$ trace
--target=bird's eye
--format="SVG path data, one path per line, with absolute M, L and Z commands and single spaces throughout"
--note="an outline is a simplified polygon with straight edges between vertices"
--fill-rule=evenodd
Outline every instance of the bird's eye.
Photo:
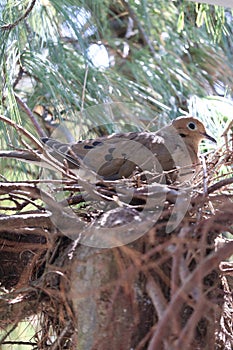
M 196 128 L 196 124 L 193 122 L 189 122 L 188 125 L 187 125 L 190 130 L 195 130 Z

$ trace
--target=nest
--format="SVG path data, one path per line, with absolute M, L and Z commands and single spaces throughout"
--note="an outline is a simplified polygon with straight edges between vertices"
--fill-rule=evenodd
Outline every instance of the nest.
M 1 326 L 3 330 L 0 344 L 21 344 L 30 345 L 35 349 L 76 349 L 78 343 L 81 348 L 108 350 L 111 338 L 111 349 L 122 349 L 231 349 L 233 342 L 232 315 L 233 306 L 232 295 L 232 264 L 229 259 L 233 251 L 233 243 L 231 239 L 233 221 L 232 184 L 232 170 L 233 162 L 231 145 L 227 142 L 223 147 L 202 158 L 202 172 L 197 175 L 192 185 L 173 185 L 146 184 L 141 177 L 136 175 L 130 179 L 92 184 L 84 181 L 79 185 L 67 177 L 49 190 L 41 187 L 42 180 L 12 183 L 5 181 L 0 184 L 0 196 L 6 213 L 0 216 L 1 262 L 0 278 L 1 284 Z M 34 337 L 29 340 L 9 340 L 10 333 L 25 318 L 32 324 L 37 324 Z M 56 191 L 56 201 L 53 195 Z

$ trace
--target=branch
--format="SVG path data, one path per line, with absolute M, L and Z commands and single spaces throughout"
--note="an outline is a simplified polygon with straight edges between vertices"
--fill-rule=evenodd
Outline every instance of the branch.
M 233 178 L 229 178 L 221 180 L 220 181 L 214 184 L 208 188 L 207 193 L 209 194 L 221 188 L 222 187 L 232 184 L 233 184 Z
M 123 0 L 122 2 L 124 6 L 127 10 L 129 14 L 129 15 L 133 20 L 138 28 L 139 31 L 142 37 L 144 44 L 148 45 L 149 49 L 155 59 L 156 55 L 156 53 L 153 45 L 147 34 L 144 29 L 140 22 L 135 13 L 127 1 Z
M 28 139 L 36 146 L 36 148 L 42 152 L 44 151 L 44 148 L 42 144 L 30 133 L 25 130 L 26 129 L 22 127 L 10 119 L 2 115 L 0 115 L 0 121 L 1 119 L 4 123 L 5 122 L 10 125 L 14 128 L 19 132 L 23 134 Z
M 14 28 L 29 15 L 33 8 L 36 2 L 36 0 L 32 0 L 31 4 L 29 5 L 24 14 L 17 19 L 14 23 L 11 23 L 1 26 L 0 29 L 5 31 L 7 30 L 9 31 L 13 29 Z
M 209 255 L 206 259 L 201 262 L 193 272 L 186 280 L 186 282 L 182 285 L 174 296 L 166 310 L 161 321 L 157 325 L 156 330 L 151 340 L 149 345 L 148 350 L 160 349 L 162 343 L 166 336 L 167 328 L 170 324 L 170 320 L 172 319 L 172 315 L 177 314 L 178 310 L 177 309 L 177 304 L 184 294 L 188 294 L 193 287 L 197 284 L 201 277 L 203 278 L 213 270 L 213 268 L 219 266 L 222 260 L 226 259 L 232 254 L 233 248 L 233 242 L 229 242 L 223 246 L 223 247 Z
M 46 133 L 44 131 L 41 127 L 40 125 L 34 116 L 32 112 L 25 102 L 23 102 L 19 96 L 15 94 L 16 101 L 17 101 L 20 106 L 25 112 L 29 117 L 31 121 L 35 127 L 35 128 L 37 132 L 40 137 L 47 137 Z

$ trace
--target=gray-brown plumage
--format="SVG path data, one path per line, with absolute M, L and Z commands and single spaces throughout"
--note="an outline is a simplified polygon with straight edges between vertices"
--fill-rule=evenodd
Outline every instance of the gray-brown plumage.
M 194 173 L 199 162 L 198 155 L 198 149 L 200 141 L 205 138 L 215 142 L 214 138 L 206 133 L 205 127 L 201 121 L 193 117 L 181 117 L 172 121 L 172 123 L 156 132 L 136 132 L 113 134 L 108 136 L 90 140 L 85 140 L 70 144 L 65 144 L 49 138 L 43 138 L 42 140 L 46 145 L 48 150 L 54 157 L 63 162 L 65 158 L 68 165 L 71 170 L 78 169 L 83 165 L 87 168 L 92 170 L 106 180 L 114 180 L 132 175 L 136 168 L 147 173 L 161 174 L 163 171 L 168 172 L 176 169 L 177 181 L 183 181 L 190 180 Z M 0 157 L 6 157 L 17 158 L 28 162 L 38 161 L 38 157 L 35 155 L 17 151 L 10 151 L 6 152 L 0 152 Z

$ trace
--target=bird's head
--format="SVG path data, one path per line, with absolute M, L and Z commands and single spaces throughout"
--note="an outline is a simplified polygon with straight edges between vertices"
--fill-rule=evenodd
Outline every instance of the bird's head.
M 189 143 L 191 142 L 192 143 L 196 146 L 198 146 L 201 140 L 206 139 L 208 139 L 213 142 L 216 143 L 216 141 L 212 136 L 207 133 L 205 127 L 201 121 L 196 118 L 192 117 L 188 116 L 190 117 L 179 117 L 172 121 L 172 126 L 175 127 L 179 134 L 183 139 Z

